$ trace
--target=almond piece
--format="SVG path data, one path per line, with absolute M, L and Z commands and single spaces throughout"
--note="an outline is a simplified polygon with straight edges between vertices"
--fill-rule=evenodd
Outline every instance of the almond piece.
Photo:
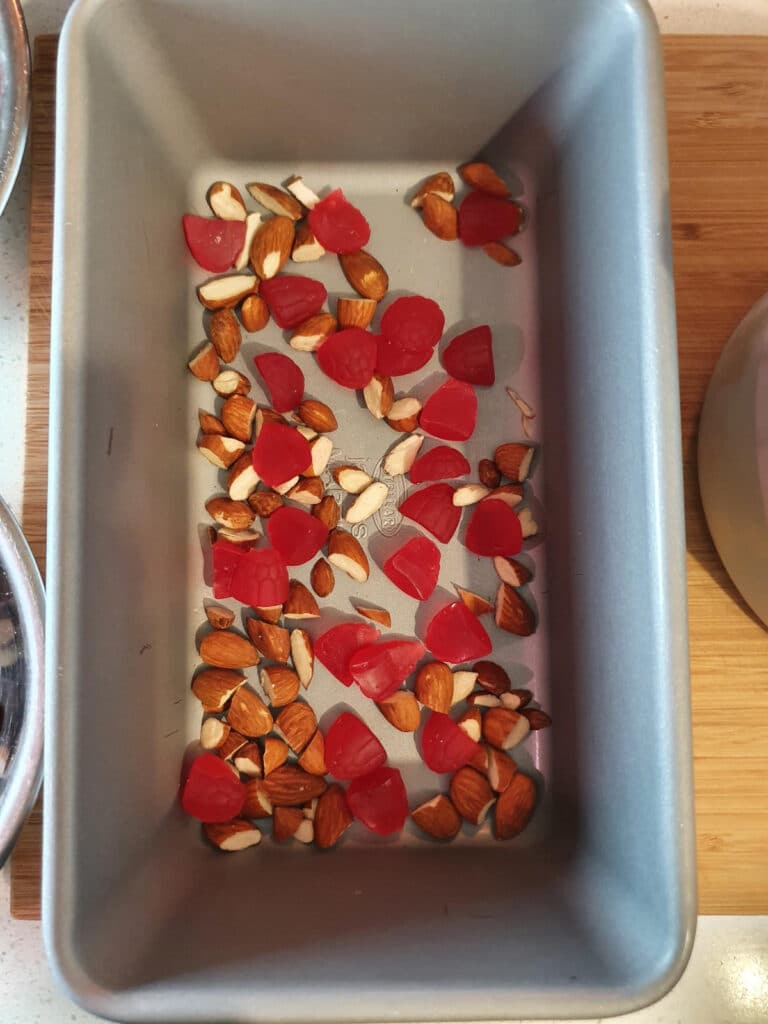
M 265 703 L 248 685 L 239 688 L 232 699 L 227 716 L 228 724 L 244 736 L 253 737 L 263 736 L 270 732 L 273 726 L 273 718 Z
M 511 690 L 511 681 L 506 671 L 497 663 L 487 660 L 480 660 L 473 665 L 473 671 L 477 673 L 477 684 L 486 692 L 498 696 Z
M 385 609 L 368 606 L 358 605 L 354 605 L 356 612 L 360 615 L 384 626 L 389 629 L 392 623 L 390 613 Z
M 267 795 L 264 780 L 256 778 L 245 784 L 245 801 L 242 812 L 244 818 L 257 819 L 270 818 L 273 812 L 272 804 Z
M 221 309 L 214 312 L 210 321 L 208 331 L 210 339 L 220 358 L 225 363 L 231 363 L 236 357 L 240 349 L 242 339 L 240 325 L 231 309 Z
M 377 481 L 372 483 L 359 494 L 346 512 L 345 519 L 349 524 L 359 524 L 374 515 L 384 504 L 388 495 L 388 487 L 385 483 Z
M 307 441 L 311 441 L 313 439 L 318 436 L 316 431 L 310 428 L 303 424 L 299 423 L 296 428 L 297 432 L 301 434 Z
M 510 749 L 520 743 L 528 734 L 530 730 L 530 723 L 522 714 L 505 707 L 489 708 L 483 715 L 482 726 L 482 734 L 484 739 L 493 746 L 502 749 Z
M 486 764 L 486 774 L 492 789 L 497 793 L 503 792 L 509 785 L 517 771 L 517 764 L 507 753 L 487 744 L 485 748 Z
M 290 256 L 294 237 L 294 224 L 292 219 L 286 216 L 276 216 L 262 223 L 253 237 L 250 255 L 251 263 L 258 277 L 264 280 L 273 278 L 284 266 Z
M 521 415 L 524 419 L 534 419 L 536 415 L 535 411 L 531 405 L 515 390 L 510 387 L 505 388 L 508 395 L 520 411 Z
M 253 238 L 263 219 L 261 214 L 257 212 L 247 213 L 245 221 L 246 230 L 242 248 L 235 263 L 235 270 L 242 271 L 246 269 L 248 265 L 250 257 L 250 251 Z M 241 321 L 246 329 L 250 331 L 252 329 L 247 326 L 243 317 L 243 309 L 241 306 Z M 243 304 L 243 308 L 249 301 L 247 297 Z
M 254 514 L 247 504 L 222 497 L 213 497 L 207 501 L 205 507 L 207 512 L 217 524 L 236 530 L 243 530 L 249 528 L 255 519 Z
M 230 498 L 234 501 L 246 501 L 261 481 L 253 466 L 251 452 L 249 450 L 244 452 L 231 466 L 227 480 L 227 490 Z
M 509 442 L 498 446 L 494 453 L 494 461 L 502 475 L 514 483 L 523 483 L 528 477 L 535 451 L 535 447 L 526 444 Z
M 471 767 L 465 766 L 456 771 L 451 780 L 449 789 L 451 801 L 463 818 L 471 824 L 476 825 L 482 824 L 496 797 L 486 777 Z
M 291 194 L 273 185 L 259 182 L 253 182 L 246 185 L 247 190 L 257 203 L 278 216 L 288 218 L 292 221 L 300 220 L 304 213 L 301 203 Z
M 219 373 L 220 369 L 220 363 L 218 354 L 212 343 L 206 342 L 187 364 L 190 371 L 197 379 L 204 381 L 213 381 Z
M 537 731 L 552 726 L 552 720 L 550 716 L 542 710 L 537 708 L 526 708 L 520 712 L 527 718 L 531 731 Z
M 267 795 L 274 807 L 297 807 L 323 794 L 327 788 L 327 784 L 323 778 L 305 771 L 297 765 L 286 764 L 272 771 L 264 780 L 264 786 Z M 300 814 L 303 819 L 303 814 L 300 810 Z
M 524 495 L 524 489 L 522 484 L 505 484 L 492 490 L 488 496 L 488 500 L 504 500 L 510 507 L 515 508 L 522 502 Z
M 405 433 L 409 433 L 417 427 L 422 406 L 421 402 L 412 396 L 397 400 L 393 403 L 386 417 L 387 424 L 394 430 Z
M 347 280 L 351 286 L 360 296 L 378 301 L 382 299 L 387 292 L 389 287 L 388 275 L 382 266 L 370 253 L 362 249 L 350 253 L 340 254 L 338 258 L 342 270 Z
M 299 808 L 287 806 L 275 806 L 273 814 L 272 838 L 275 843 L 283 843 L 294 837 L 299 827 L 305 820 L 303 813 Z
M 336 330 L 337 324 L 335 319 L 330 313 L 322 312 L 311 317 L 295 329 L 289 340 L 289 346 L 298 351 L 312 352 L 317 351 L 331 334 Z
M 235 438 L 216 434 L 214 435 L 203 435 L 198 442 L 198 448 L 202 455 L 217 468 L 228 469 L 242 453 L 245 446 L 243 442 Z
M 508 198 L 511 194 L 509 188 L 489 164 L 482 162 L 470 162 L 459 167 L 458 172 L 465 184 L 477 190 L 499 198 Z
M 229 397 L 223 404 L 221 411 L 221 417 L 228 434 L 246 443 L 251 442 L 254 422 L 257 409 L 256 403 L 250 397 L 235 394 Z
M 332 476 L 336 483 L 347 493 L 356 495 L 362 492 L 373 483 L 373 479 L 367 472 L 356 466 L 348 464 L 335 467 L 332 471 Z
M 453 506 L 464 507 L 474 505 L 490 494 L 489 489 L 480 483 L 470 483 L 459 487 L 455 490 L 452 499 Z
M 251 389 L 251 382 L 243 374 L 231 369 L 221 371 L 212 382 L 213 389 L 219 396 L 225 398 L 235 395 L 247 395 Z
M 479 708 L 475 707 L 469 707 L 457 720 L 457 724 L 474 742 L 480 742 L 482 731 L 482 714 Z
M 530 582 L 533 577 L 532 571 L 520 562 L 514 559 L 501 556 L 496 556 L 493 560 L 495 569 L 499 579 L 513 587 L 520 587 Z
M 521 261 L 521 257 L 517 252 L 501 242 L 496 241 L 487 243 L 482 246 L 483 251 L 495 262 L 500 265 L 508 267 L 514 267 L 520 265 Z
M 312 642 L 308 633 L 300 628 L 292 629 L 290 640 L 293 663 L 301 684 L 305 689 L 309 687 L 312 679 L 314 668 L 314 652 Z
M 514 710 L 524 708 L 529 704 L 533 697 L 532 692 L 528 689 L 522 689 L 518 688 L 502 694 L 500 698 L 503 705 Z
M 316 594 L 321 598 L 328 597 L 333 590 L 335 585 L 335 579 L 332 567 L 324 558 L 319 558 L 314 565 L 311 571 L 310 580 L 311 585 Z
M 225 760 L 231 760 L 236 754 L 240 750 L 248 743 L 247 739 L 233 728 L 230 729 L 218 752 L 220 757 Z
M 518 513 L 522 534 L 524 539 L 528 539 L 538 534 L 539 530 L 539 526 L 529 508 L 522 508 Z
M 222 746 L 230 732 L 230 728 L 228 724 L 214 717 L 210 717 L 205 719 L 201 727 L 200 740 L 201 747 L 206 750 L 215 750 Z
M 318 848 L 326 849 L 335 845 L 347 829 L 352 824 L 353 818 L 347 804 L 344 791 L 341 786 L 334 784 L 327 789 L 319 798 L 315 812 L 314 821 L 315 842 Z
M 293 702 L 298 695 L 300 686 L 298 676 L 285 665 L 274 665 L 263 668 L 260 673 L 260 683 L 270 705 L 274 707 L 284 707 Z
M 529 636 L 535 632 L 536 624 L 533 611 L 521 596 L 517 590 L 502 582 L 499 586 L 496 597 L 495 618 L 496 625 L 500 628 L 517 636 Z
M 249 822 L 241 818 L 222 823 L 207 823 L 203 826 L 206 836 L 211 843 L 223 851 L 228 852 L 236 852 L 259 844 L 261 840 L 261 832 Z
M 269 660 L 284 664 L 288 661 L 290 654 L 290 636 L 288 630 L 275 624 L 248 616 L 245 620 L 245 627 L 253 644 L 261 656 Z
M 243 530 L 236 530 L 226 527 L 221 527 L 217 533 L 217 539 L 224 539 L 234 544 L 253 545 L 260 539 L 262 535 L 259 531 L 247 529 Z
M 212 604 L 205 607 L 206 616 L 211 626 L 215 629 L 227 629 L 234 623 L 235 614 L 232 610 L 221 605 L 216 604 Z
M 361 545 L 352 534 L 337 528 L 329 533 L 328 548 L 328 559 L 330 563 L 357 582 L 366 582 L 369 576 L 370 570 L 368 559 Z
M 461 600 L 473 614 L 479 617 L 494 611 L 494 605 L 485 598 L 473 592 L 454 584 L 454 588 Z
M 226 435 L 226 431 L 223 424 L 220 419 L 213 415 L 202 410 L 198 413 L 200 428 L 202 434 L 213 434 Z
M 486 458 L 480 460 L 478 466 L 478 472 L 480 483 L 491 490 L 499 486 L 501 479 L 501 475 L 494 461 Z
M 421 666 L 417 672 L 414 690 L 416 698 L 420 704 L 440 713 L 447 713 L 451 705 L 453 692 L 453 674 L 450 668 L 442 662 L 432 661 Z
M 384 472 L 391 476 L 403 475 L 409 471 L 415 461 L 424 439 L 423 435 L 413 433 L 396 444 L 385 457 L 383 464 Z
M 484 709 L 488 708 L 499 707 L 502 703 L 500 697 L 486 692 L 480 693 L 473 693 L 466 699 L 469 705 Z
M 276 724 L 292 751 L 298 755 L 302 751 L 314 734 L 317 727 L 317 720 L 314 712 L 308 704 L 296 700 L 282 709 L 277 716 Z
M 257 410 L 255 424 L 255 436 L 258 436 L 265 422 L 269 421 L 283 424 L 287 423 L 284 417 L 268 406 L 260 406 Z
M 283 618 L 294 620 L 319 617 L 319 608 L 315 599 L 307 587 L 297 579 L 291 579 L 289 583 L 289 593 L 283 607 Z
M 246 221 L 247 212 L 241 194 L 236 187 L 227 182 L 217 181 L 210 188 L 207 195 L 207 200 L 215 217 L 228 221 Z
M 305 184 L 302 177 L 294 175 L 286 183 L 286 188 L 302 206 L 309 210 L 313 209 L 320 201 L 320 197 Z
M 262 330 L 268 324 L 270 317 L 269 308 L 265 300 L 259 295 L 249 295 L 244 301 L 240 309 L 240 316 L 242 324 L 245 330 L 250 333 L 255 333 Z
M 311 775 L 324 776 L 327 771 L 325 759 L 325 754 L 324 737 L 321 731 L 317 729 L 312 738 L 306 746 L 298 760 L 298 765 Z
M 281 604 L 276 606 L 254 606 L 254 609 L 260 619 L 271 624 L 277 624 L 282 615 L 283 607 Z
M 197 295 L 200 302 L 204 307 L 210 310 L 215 310 L 234 307 L 248 295 L 258 291 L 258 277 L 248 274 L 236 274 L 212 279 L 197 288 Z
M 378 709 L 390 724 L 399 731 L 408 733 L 414 732 L 419 728 L 421 717 L 419 704 L 414 694 L 407 690 L 398 690 L 389 697 L 377 703 Z
M 390 377 L 374 373 L 373 377 L 363 390 L 363 396 L 367 408 L 376 419 L 385 419 L 389 413 L 394 403 L 394 385 Z
M 422 831 L 436 839 L 445 840 L 451 840 L 457 835 L 461 827 L 461 817 L 447 796 L 443 794 L 439 794 L 424 803 L 411 812 L 412 820 Z
M 417 189 L 410 202 L 411 207 L 415 209 L 421 208 L 425 197 L 431 194 L 436 195 L 447 202 L 452 202 L 455 196 L 455 187 L 451 176 L 448 172 L 442 171 L 428 177 Z
M 536 792 L 535 785 L 529 777 L 517 771 L 509 784 L 499 796 L 495 806 L 494 835 L 497 840 L 504 840 L 512 838 L 522 832 L 529 822 L 535 808 L 536 798 Z
M 258 490 L 251 494 L 248 500 L 249 505 L 258 516 L 262 518 L 267 518 L 271 515 L 284 504 L 282 497 L 273 490 Z
M 299 482 L 299 476 L 294 476 L 282 484 L 278 485 L 274 488 L 276 493 L 281 496 L 287 495 L 292 488 Z
M 309 478 L 303 478 L 288 491 L 286 495 L 287 499 L 301 504 L 307 506 L 314 506 L 320 503 L 323 497 L 324 489 L 321 479 L 318 477 L 311 477 Z
M 432 192 L 423 197 L 422 208 L 422 217 L 425 227 L 440 240 L 453 241 L 458 238 L 458 210 L 448 201 Z
M 262 776 L 263 772 L 262 754 L 258 745 L 254 742 L 249 742 L 237 751 L 233 759 L 234 766 L 240 774 L 253 778 Z
M 229 669 L 238 669 L 257 665 L 260 659 L 255 647 L 248 639 L 230 630 L 216 630 L 203 637 L 200 646 L 200 655 L 203 661 L 214 667 Z
M 309 466 L 301 475 L 304 476 L 321 476 L 327 467 L 329 461 L 333 450 L 333 440 L 329 437 L 324 435 L 320 435 L 309 442 L 311 454 L 311 462 Z
M 451 707 L 468 698 L 473 690 L 477 680 L 477 673 L 472 671 L 463 670 L 453 671 L 453 691 L 451 701 Z
M 312 262 L 321 258 L 327 252 L 318 241 L 306 221 L 296 226 L 291 255 L 293 261 L 299 263 Z
M 283 739 L 273 736 L 268 736 L 264 741 L 263 764 L 263 769 L 265 777 L 286 762 L 289 754 L 289 748 L 287 744 Z
M 377 303 L 374 299 L 340 297 L 337 301 L 337 318 L 340 329 L 355 327 L 366 329 L 372 321 L 377 308 Z
M 330 531 L 334 530 L 339 522 L 340 514 L 339 507 L 335 499 L 330 495 L 326 495 L 317 506 L 312 509 L 312 514 L 322 521 Z
M 323 402 L 311 399 L 300 402 L 297 411 L 302 422 L 309 427 L 319 433 L 331 432 L 338 428 L 338 422 L 331 408 Z

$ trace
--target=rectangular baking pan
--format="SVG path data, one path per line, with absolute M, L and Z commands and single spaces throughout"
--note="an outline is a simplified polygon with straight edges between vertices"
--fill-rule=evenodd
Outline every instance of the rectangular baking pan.
M 66 21 L 59 60 L 52 360 L 44 923 L 52 968 L 75 1000 L 105 1017 L 141 1021 L 451 1020 L 613 1015 L 655 1000 L 678 978 L 691 948 L 695 909 L 682 490 L 662 80 L 656 25 L 640 0 L 394 0 L 388 4 L 257 0 L 79 0 Z M 537 406 L 536 437 L 541 453 L 534 483 L 544 539 L 528 552 L 537 574 L 531 591 L 542 625 L 534 638 L 509 641 L 504 656 L 554 716 L 554 728 L 525 747 L 542 799 L 530 828 L 514 843 L 497 844 L 484 832 L 440 848 L 410 834 L 382 843 L 357 832 L 330 855 L 270 846 L 226 857 L 207 847 L 176 804 L 180 760 L 199 729 L 199 707 L 188 690 L 205 592 L 198 530 L 216 475 L 194 450 L 198 406 L 210 406 L 210 388 L 191 379 L 184 366 L 203 329 L 179 226 L 182 211 L 204 212 L 204 190 L 214 179 L 281 181 L 294 172 L 318 188 L 339 184 L 363 206 L 373 225 L 372 249 L 391 274 L 392 290 L 420 291 L 442 302 L 449 323 L 488 321 L 494 325 L 500 385 L 510 381 Z M 524 264 L 512 273 L 431 237 L 404 201 L 406 191 L 429 171 L 453 167 L 476 154 L 489 158 L 515 185 L 531 216 L 519 245 Z M 375 466 L 386 444 L 350 401 L 339 403 L 338 454 Z M 483 400 L 473 460 L 519 426 L 502 385 Z M 415 798 L 429 785 L 411 738 L 389 748 Z M 320 672 L 309 695 L 321 715 L 339 703 L 339 687 Z M 481 585 L 467 559 L 453 552 L 444 579 Z M 335 294 L 348 291 L 332 261 L 312 266 Z M 341 588 L 333 603 L 382 592 L 377 570 L 365 591 Z M 243 347 L 246 363 L 259 347 L 285 344 L 268 331 Z M 398 631 L 414 630 L 403 602 L 393 609 Z M 376 523 L 383 538 L 398 527 L 396 514 Z M 306 359 L 309 393 L 324 387 Z

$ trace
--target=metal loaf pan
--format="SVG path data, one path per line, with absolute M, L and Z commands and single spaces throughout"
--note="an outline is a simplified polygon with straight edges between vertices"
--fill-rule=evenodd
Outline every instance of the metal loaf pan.
M 64 27 L 59 68 L 52 382 L 44 911 L 46 943 L 55 972 L 76 1000 L 103 1016 L 136 1021 L 259 1021 L 444 1020 L 613 1015 L 656 999 L 678 978 L 690 950 L 695 918 L 688 677 L 679 419 L 661 63 L 656 25 L 642 0 L 364 0 L 360 3 L 244 0 L 79 0 Z M 175 803 L 181 757 L 199 727 L 199 708 L 188 690 L 204 593 L 198 530 L 216 475 L 194 450 L 197 408 L 211 403 L 210 388 L 191 380 L 184 364 L 203 327 L 178 221 L 183 210 L 204 211 L 204 188 L 216 179 L 280 181 L 294 172 L 318 188 L 340 184 L 365 210 L 374 228 L 371 248 L 389 271 L 393 290 L 422 292 L 442 302 L 450 325 L 487 320 L 495 329 L 499 386 L 483 397 L 472 462 L 500 439 L 519 438 L 519 422 L 502 386 L 510 382 L 536 405 L 539 458 L 533 485 L 545 535 L 526 555 L 537 570 L 531 594 L 542 624 L 535 638 L 508 641 L 503 655 L 523 686 L 529 679 L 556 724 L 525 747 L 542 798 L 531 827 L 515 843 L 497 844 L 483 831 L 443 848 L 410 834 L 383 843 L 356 832 L 333 854 L 270 846 L 227 857 L 207 847 Z M 422 175 L 463 161 L 483 154 L 511 180 L 531 213 L 517 271 L 499 268 L 474 251 L 436 241 L 403 201 Z M 339 401 L 338 453 L 376 465 L 388 443 L 351 399 Z M 415 797 L 428 789 L 415 744 L 405 737 L 388 748 Z M 321 714 L 355 698 L 320 673 L 309 694 Z M 455 548 L 440 580 L 481 585 L 480 570 Z M 348 291 L 333 261 L 311 267 L 335 293 Z M 376 571 L 365 594 L 341 587 L 334 605 L 357 593 L 384 602 L 384 581 Z M 285 346 L 269 329 L 244 345 L 245 366 L 259 346 Z M 398 633 L 413 631 L 413 613 L 401 602 L 393 609 Z M 326 385 L 306 358 L 308 392 L 327 396 Z M 400 527 L 394 512 L 374 523 L 383 539 Z

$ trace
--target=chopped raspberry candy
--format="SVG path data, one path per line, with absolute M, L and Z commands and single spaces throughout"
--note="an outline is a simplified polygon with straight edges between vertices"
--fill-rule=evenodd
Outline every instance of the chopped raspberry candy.
M 475 554 L 488 557 L 515 555 L 521 551 L 523 542 L 522 528 L 517 514 L 505 501 L 489 497 L 480 502 L 475 508 L 467 528 L 465 543 L 466 547 Z
M 471 660 L 484 658 L 492 652 L 492 644 L 487 633 L 477 618 L 463 602 L 455 602 L 439 610 L 433 617 L 427 627 L 425 639 L 426 647 L 439 660 L 455 664 Z
M 437 583 L 440 567 L 440 552 L 434 543 L 426 537 L 415 537 L 408 541 L 388 558 L 383 566 L 384 573 L 401 591 L 418 600 L 426 600 L 431 596 Z
M 349 712 L 342 712 L 333 722 L 325 736 L 325 760 L 328 771 L 337 779 L 348 780 L 364 775 L 385 764 L 387 757 L 386 751 L 380 741 L 365 723 L 355 715 Z
M 393 377 L 406 375 L 421 369 L 429 362 L 433 355 L 433 349 L 428 347 L 411 351 L 402 348 L 398 343 L 384 337 L 380 335 L 378 342 L 376 365 L 376 372 L 382 375 Z
M 185 813 L 206 823 L 225 822 L 239 815 L 244 805 L 246 789 L 227 762 L 212 754 L 206 753 L 195 759 L 181 788 L 180 803 Z
M 477 398 L 471 384 L 451 379 L 439 387 L 426 401 L 420 415 L 419 422 L 422 429 L 435 436 L 445 440 L 464 441 L 470 438 L 475 428 L 477 417 Z
M 458 478 L 469 474 L 471 467 L 464 455 L 450 446 L 440 445 L 431 450 L 418 458 L 411 468 L 409 478 L 412 484 Z
M 266 531 L 273 546 L 280 553 L 287 565 L 300 565 L 313 558 L 326 542 L 329 529 L 322 520 L 302 510 L 288 506 L 281 506 L 266 521 Z
M 260 293 L 268 304 L 271 314 L 278 326 L 284 329 L 295 328 L 319 312 L 327 297 L 326 288 L 319 282 L 304 276 L 283 274 L 261 282 Z
M 289 412 L 297 407 L 303 397 L 305 382 L 303 372 L 293 360 L 282 353 L 270 352 L 255 357 L 254 362 L 259 373 L 263 379 L 273 409 L 279 413 Z
M 381 320 L 381 333 L 389 341 L 406 351 L 414 352 L 433 348 L 441 338 L 445 324 L 445 317 L 439 305 L 433 300 L 420 296 L 405 296 L 397 299 L 389 305 Z
M 269 487 L 276 487 L 307 469 L 312 461 L 312 453 L 307 440 L 293 427 L 273 421 L 265 421 L 262 426 L 252 450 L 252 465 L 259 476 Z
M 344 686 L 351 686 L 354 680 L 349 670 L 349 659 L 362 646 L 373 642 L 379 637 L 380 631 L 374 627 L 366 624 L 353 622 L 340 624 L 331 628 L 316 639 L 314 650 L 315 656 L 327 670 L 332 673 Z
M 187 245 L 192 256 L 201 267 L 212 273 L 221 273 L 232 267 L 243 247 L 245 239 L 245 222 L 206 218 L 193 215 L 184 215 L 183 220 L 183 229 Z
M 443 543 L 446 543 L 453 537 L 461 516 L 461 509 L 453 504 L 454 487 L 444 483 L 436 483 L 413 493 L 400 504 L 399 509 L 401 514 L 422 526 Z
M 480 745 L 470 738 L 448 715 L 437 712 L 432 712 L 426 722 L 422 733 L 421 746 L 423 760 L 432 771 L 439 773 L 453 772 L 469 763 L 478 752 Z
M 362 389 L 369 383 L 376 367 L 377 355 L 377 337 L 361 328 L 353 327 L 331 334 L 317 352 L 318 363 L 325 374 L 340 385 L 350 389 Z
M 455 337 L 443 352 L 442 359 L 445 370 L 455 379 L 482 386 L 492 386 L 495 381 L 495 372 L 492 347 L 492 336 L 490 327 L 485 325 L 471 329 Z
M 220 599 L 232 596 L 231 587 L 233 577 L 244 553 L 241 545 L 222 539 L 215 541 L 212 547 L 213 569 L 213 594 L 215 598 Z
M 461 203 L 458 216 L 460 240 L 467 246 L 480 246 L 487 243 L 500 241 L 507 237 L 518 233 L 522 218 L 522 209 L 517 203 L 478 192 L 470 192 Z
M 406 790 L 399 770 L 384 766 L 351 781 L 346 793 L 348 806 L 355 818 L 372 831 L 382 835 L 390 835 L 403 827 L 408 814 L 408 807 Z
M 363 694 L 376 701 L 384 700 L 395 692 L 410 674 L 425 652 L 424 645 L 418 640 L 400 641 L 380 641 L 362 646 L 351 657 L 349 663 L 349 671 Z
M 273 607 L 283 604 L 288 596 L 289 582 L 286 566 L 281 554 L 273 548 L 262 548 L 244 551 L 235 571 L 231 584 L 231 596 L 244 604 L 256 607 Z
M 308 218 L 310 229 L 318 241 L 326 250 L 337 254 L 355 252 L 365 246 L 370 239 L 370 226 L 361 212 L 347 200 L 340 189 L 336 189 L 318 203 L 310 210 Z

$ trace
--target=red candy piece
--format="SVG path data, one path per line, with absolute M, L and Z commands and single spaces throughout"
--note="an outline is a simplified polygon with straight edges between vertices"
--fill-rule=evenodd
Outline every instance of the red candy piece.
M 451 539 L 458 525 L 461 515 L 461 509 L 453 504 L 454 488 L 444 483 L 437 483 L 417 491 L 404 500 L 399 507 L 401 514 L 422 526 L 440 541 L 446 543 Z
M 432 541 L 425 537 L 415 537 L 408 541 L 386 560 L 383 566 L 384 573 L 398 588 L 408 595 L 418 600 L 425 600 L 431 596 L 437 583 L 440 567 L 440 552 Z
M 325 374 L 342 386 L 351 389 L 364 388 L 370 381 L 376 368 L 377 354 L 377 341 L 376 336 L 360 328 L 353 327 L 331 334 L 317 352 L 318 363 Z
M 255 357 L 254 362 L 259 373 L 263 379 L 273 409 L 280 413 L 291 411 L 300 403 L 304 392 L 305 382 L 303 372 L 293 360 L 284 354 L 269 352 Z
M 308 220 L 311 231 L 323 247 L 331 253 L 347 253 L 356 251 L 364 247 L 370 239 L 370 226 L 361 212 L 347 200 L 340 189 L 336 189 L 318 203 L 309 213 Z
M 355 779 L 350 784 L 346 793 L 348 806 L 354 817 L 372 831 L 382 835 L 390 835 L 403 827 L 408 814 L 407 794 L 399 770 L 389 767 L 381 767 L 366 775 Z
M 397 299 L 389 305 L 381 320 L 381 333 L 390 342 L 409 352 L 414 352 L 433 348 L 441 338 L 445 323 L 445 317 L 438 304 L 433 300 L 420 296 L 405 296 Z
M 245 788 L 228 763 L 217 756 L 205 752 L 192 763 L 188 776 L 181 786 L 180 803 L 185 813 L 206 823 L 225 822 L 239 815 L 245 802 Z
M 455 602 L 443 608 L 434 615 L 427 627 L 425 641 L 428 650 L 440 660 L 456 664 L 470 660 L 481 659 L 491 653 L 492 645 L 487 633 L 477 618 L 463 602 Z
M 424 646 L 419 640 L 410 641 L 390 641 L 373 643 L 362 646 L 353 654 L 349 661 L 349 671 L 363 694 L 376 701 L 384 700 L 397 690 L 412 671 L 425 652 Z
M 458 217 L 459 237 L 466 246 L 479 246 L 490 242 L 499 241 L 518 232 L 520 228 L 522 213 L 521 207 L 517 203 L 478 192 L 470 192 L 460 204 Z
M 326 289 L 321 283 L 310 278 L 297 275 L 280 275 L 261 282 L 260 293 L 268 304 L 272 316 L 280 328 L 293 329 L 319 312 L 327 297 Z
M 320 550 L 327 540 L 328 528 L 320 519 L 302 510 L 288 506 L 281 506 L 267 519 L 266 530 L 273 547 L 280 553 L 287 565 L 300 565 L 312 558 Z
M 473 512 L 467 529 L 465 543 L 467 548 L 475 554 L 488 557 L 494 557 L 498 555 L 515 555 L 521 551 L 523 542 L 522 531 L 518 516 L 504 500 L 488 498 L 479 503 Z
M 423 730 L 421 742 L 422 757 L 427 766 L 436 773 L 454 772 L 469 763 L 478 751 L 478 744 L 474 741 L 446 714 L 432 712 L 428 718 Z
M 471 384 L 451 379 L 439 387 L 426 401 L 419 418 L 420 427 L 429 433 L 444 440 L 465 441 L 471 436 L 475 428 L 477 417 L 477 398 Z
M 267 421 L 263 424 L 252 450 L 252 462 L 257 474 L 269 487 L 276 487 L 307 469 L 311 464 L 312 456 L 308 441 L 294 428 L 272 421 Z
M 397 343 L 380 335 L 378 339 L 378 346 L 376 364 L 376 371 L 380 374 L 392 377 L 400 376 L 417 371 L 425 366 L 433 356 L 433 349 L 429 347 L 410 351 L 403 348 Z
M 325 758 L 328 771 L 337 779 L 348 780 L 364 775 L 385 764 L 387 757 L 386 751 L 380 741 L 365 723 L 355 715 L 349 712 L 342 712 L 331 725 L 325 737 Z
M 272 607 L 283 604 L 288 595 L 289 587 L 288 575 L 285 563 L 280 553 L 271 547 L 244 551 L 233 576 L 231 584 L 231 596 L 243 603 L 255 607 Z
M 243 247 L 245 239 L 245 222 L 206 218 L 187 214 L 182 219 L 184 233 L 187 245 L 192 256 L 199 265 L 212 273 L 220 273 L 229 269 L 234 263 Z
M 485 325 L 471 329 L 455 337 L 443 352 L 442 359 L 444 367 L 451 377 L 474 385 L 491 386 L 495 383 L 495 372 L 492 347 L 492 336 L 490 327 Z
M 418 458 L 411 468 L 409 475 L 411 483 L 418 484 L 425 482 L 457 478 L 467 475 L 471 469 L 469 462 L 464 455 L 449 446 L 442 445 L 436 447 Z
M 371 643 L 379 637 L 380 631 L 374 627 L 363 623 L 343 623 L 328 630 L 316 639 L 314 650 L 315 655 L 324 667 L 346 686 L 351 686 L 354 680 L 349 670 L 349 659 L 361 646 Z
M 213 596 L 218 599 L 231 597 L 232 580 L 244 553 L 241 545 L 222 539 L 214 542 L 212 548 L 213 570 Z

